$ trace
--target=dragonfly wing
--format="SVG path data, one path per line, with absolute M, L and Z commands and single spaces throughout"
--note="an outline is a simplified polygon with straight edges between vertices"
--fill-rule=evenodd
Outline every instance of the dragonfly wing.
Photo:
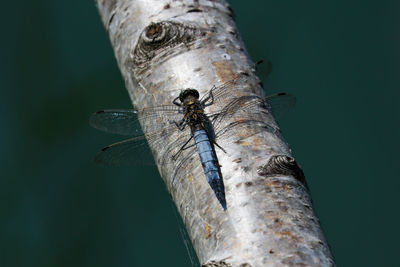
M 190 137 L 190 130 L 181 132 L 177 132 L 179 137 L 167 146 L 166 145 L 167 140 L 164 139 L 161 133 L 155 133 L 135 137 L 119 142 L 113 144 L 102 149 L 96 156 L 95 161 L 98 163 L 106 165 L 124 166 L 141 165 L 154 165 L 155 163 L 148 143 L 152 143 L 154 147 L 158 150 L 157 152 L 161 154 L 160 159 L 160 164 L 174 163 L 171 160 L 173 155 L 176 155 L 181 147 Z M 181 161 L 193 153 L 188 153 L 190 149 L 181 151 L 177 160 Z M 163 129 L 166 131 L 177 131 L 171 129 L 175 127 L 177 129 L 175 125 Z M 193 141 L 188 144 L 189 147 Z
M 138 136 L 143 135 L 139 119 L 143 121 L 148 120 L 154 121 L 158 118 L 163 117 L 167 117 L 167 120 L 173 120 L 177 116 L 183 117 L 179 112 L 179 107 L 170 105 L 164 105 L 166 106 L 151 107 L 140 110 L 130 109 L 116 109 L 104 110 L 94 113 L 91 117 L 89 122 L 91 126 L 97 129 L 111 133 L 123 135 Z M 153 127 L 153 131 L 161 130 L 162 126 L 158 127 Z
M 275 118 L 280 118 L 296 105 L 296 99 L 293 95 L 286 93 L 276 93 L 278 94 L 271 95 L 265 98 L 266 104 L 270 107 Z
M 267 124 L 264 120 L 263 113 L 268 113 L 268 110 L 263 99 L 254 95 L 244 96 L 237 98 L 222 109 L 220 113 L 216 114 L 211 120 L 215 133 L 216 138 L 219 140 L 223 137 L 224 142 L 229 142 L 230 138 L 250 136 L 261 131 L 267 131 L 272 133 L 276 133 L 278 129 L 276 126 Z M 243 127 L 247 127 L 245 131 L 243 131 Z
M 229 103 L 222 109 L 217 113 L 212 115 L 212 120 L 214 127 L 220 125 L 223 121 L 227 120 L 234 115 L 240 113 L 240 117 L 244 119 L 239 119 L 239 121 L 244 120 L 254 120 L 261 115 L 260 114 L 272 111 L 272 112 L 276 117 L 280 117 L 284 114 L 294 106 L 296 102 L 296 98 L 290 94 L 284 93 L 279 93 L 267 97 L 263 99 L 255 95 L 242 96 L 235 99 Z
M 131 165 L 153 165 L 154 161 L 150 150 L 143 136 L 140 136 L 125 140 L 111 145 L 104 148 L 96 155 L 95 160 L 98 163 L 106 165 L 126 166 Z
M 128 135 L 135 136 L 143 134 L 141 130 L 137 115 L 137 111 L 133 109 L 115 109 L 111 110 L 105 110 L 99 111 L 93 114 L 90 118 L 89 122 L 91 126 L 95 128 L 106 132 L 118 134 L 123 135 Z
M 242 74 L 237 74 L 233 79 L 222 84 L 218 86 L 215 86 L 211 89 L 209 93 L 204 95 L 201 99 L 202 104 L 206 99 L 210 97 L 210 94 L 212 94 L 214 101 L 212 104 L 218 103 L 219 105 L 220 106 L 226 103 L 226 100 L 231 98 L 233 99 L 239 97 L 231 90 L 236 86 L 238 86 L 243 84 L 248 78 L 248 76 Z M 211 98 L 210 100 L 205 102 L 211 102 Z M 208 104 L 210 103 L 206 103 L 206 105 Z
M 262 83 L 272 71 L 272 63 L 268 60 L 259 60 L 255 65 L 256 73 L 259 78 Z
M 148 142 L 153 148 L 157 149 L 158 152 L 163 161 L 163 163 L 168 162 L 170 158 L 175 156 L 183 145 L 190 139 L 191 135 L 189 124 L 181 131 L 176 124 L 183 119 L 184 115 L 180 107 L 173 105 L 170 106 L 161 106 L 142 110 L 140 115 L 138 116 L 142 118 L 142 124 L 145 135 Z M 179 153 L 179 155 L 183 153 Z
M 157 149 L 161 161 L 160 164 L 166 164 L 172 156 L 176 154 L 184 143 L 189 140 L 191 134 L 189 127 L 182 131 L 179 130 L 174 121 L 178 122 L 183 118 L 183 114 L 178 106 L 162 106 L 147 108 L 137 111 L 132 109 L 122 110 L 106 110 L 96 113 L 91 117 L 90 124 L 95 128 L 109 132 L 125 135 L 132 135 L 133 138 L 111 145 L 103 149 L 96 157 L 96 162 L 111 165 L 148 165 L 154 163 L 148 144 Z M 142 132 L 141 124 L 144 127 Z
M 246 119 L 253 118 L 255 114 L 259 114 L 261 112 L 266 112 L 266 107 L 264 101 L 260 97 L 253 95 L 249 95 L 247 96 L 243 96 L 236 98 L 225 106 L 225 107 L 218 112 L 211 115 L 212 122 L 214 127 L 217 127 L 230 119 L 234 114 L 240 114 L 240 118 Z M 243 120 L 239 119 L 237 120 Z
M 263 113 L 269 113 L 272 109 L 272 113 L 277 117 L 281 116 L 295 105 L 296 100 L 294 96 L 286 93 L 278 93 L 263 99 L 255 95 L 242 96 L 235 99 L 228 104 L 218 113 L 212 117 L 212 123 L 214 128 L 216 139 L 217 137 L 220 141 L 222 136 L 226 141 L 238 134 L 243 137 L 243 132 L 246 132 L 246 136 L 255 134 L 262 131 L 267 131 L 275 134 L 279 134 L 279 128 L 273 124 L 269 124 L 264 121 Z M 248 130 L 239 132 L 242 127 L 238 128 L 239 125 L 247 128 Z M 236 117 L 233 121 L 229 119 L 232 117 Z

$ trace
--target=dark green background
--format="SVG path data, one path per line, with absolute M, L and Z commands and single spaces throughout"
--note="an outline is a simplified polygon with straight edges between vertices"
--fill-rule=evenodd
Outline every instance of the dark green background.
M 190 261 L 181 237 L 171 201 L 155 168 L 107 168 L 93 164 L 93 157 L 99 148 L 121 138 L 92 130 L 87 123 L 90 113 L 103 108 L 130 107 L 130 101 L 114 58 L 112 49 L 93 1 L 72 0 L 66 1 L 43 0 L 35 1 L 24 0 L 3 2 L 1 16 L 1 49 L 0 142 L 1 146 L 0 211 L 0 267 L 17 266 L 190 266 Z M 287 91 L 297 96 L 299 105 L 282 120 L 283 132 L 304 170 L 311 189 L 315 207 L 334 255 L 339 266 L 398 266 L 399 232 L 398 198 L 400 187 L 398 170 L 399 126 L 399 1 L 316 1 L 231 1 L 237 16 L 236 20 L 249 51 L 254 60 L 270 58 L 274 70 L 265 83 L 268 92 Z

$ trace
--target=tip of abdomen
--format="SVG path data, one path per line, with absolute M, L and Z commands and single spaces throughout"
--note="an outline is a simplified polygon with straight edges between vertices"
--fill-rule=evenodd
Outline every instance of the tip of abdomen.
M 217 172 L 212 172 L 208 178 L 208 181 L 218 200 L 222 206 L 224 210 L 227 210 L 227 207 L 225 195 L 223 180 L 222 179 Z
M 220 202 L 224 210 L 226 211 L 227 209 L 225 197 L 224 195 L 223 199 L 219 199 Z

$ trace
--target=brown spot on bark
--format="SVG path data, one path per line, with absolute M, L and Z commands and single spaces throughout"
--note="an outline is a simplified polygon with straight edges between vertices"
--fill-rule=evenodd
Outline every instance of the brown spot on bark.
M 207 232 L 206 239 L 207 239 L 211 238 L 212 234 L 211 228 L 208 223 L 207 225 L 206 223 L 205 228 Z
M 233 69 L 231 64 L 224 60 L 225 61 L 215 61 L 212 63 L 214 67 L 219 78 L 224 82 L 230 81 L 234 79 L 237 75 L 235 71 Z
M 275 232 L 275 236 L 276 235 L 280 237 L 289 239 L 293 242 L 298 242 L 296 243 L 303 242 L 303 239 L 294 235 L 292 232 L 288 231 L 277 231 L 279 232 Z

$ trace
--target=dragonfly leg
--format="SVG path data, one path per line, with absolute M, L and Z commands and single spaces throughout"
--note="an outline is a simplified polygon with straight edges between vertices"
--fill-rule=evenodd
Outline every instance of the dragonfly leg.
M 201 104 L 202 104 L 203 107 L 206 107 L 214 104 L 214 98 L 213 93 L 212 93 L 215 88 L 216 90 L 215 84 L 212 89 L 209 92 L 207 97 L 203 100 Z M 206 102 L 210 100 L 211 98 L 211 102 L 209 103 Z
M 188 147 L 185 146 L 192 140 L 193 136 L 191 136 L 179 150 L 177 153 L 172 156 L 173 160 L 177 160 L 176 159 L 182 151 L 189 148 L 193 146 L 194 145 L 192 145 Z
M 180 120 L 179 122 L 175 121 L 170 121 L 170 122 L 175 124 L 180 131 L 183 131 L 185 129 L 186 125 L 187 124 L 185 119 Z
M 178 97 L 176 97 L 173 101 L 172 103 L 180 107 L 182 106 L 181 103 L 180 103 L 176 101 L 180 98 Z
M 219 145 L 217 144 L 219 143 L 215 143 L 217 142 L 213 140 L 212 143 L 215 145 L 225 153 L 226 153 L 226 150 L 224 149 Z
M 196 146 L 196 144 L 194 144 L 189 146 L 188 146 L 184 148 L 180 148 L 183 150 L 189 149 L 190 148 Z
M 217 114 L 208 115 L 208 118 L 212 119 L 211 120 L 211 122 L 213 122 L 217 119 L 220 114 L 221 116 L 221 113 L 217 113 Z

